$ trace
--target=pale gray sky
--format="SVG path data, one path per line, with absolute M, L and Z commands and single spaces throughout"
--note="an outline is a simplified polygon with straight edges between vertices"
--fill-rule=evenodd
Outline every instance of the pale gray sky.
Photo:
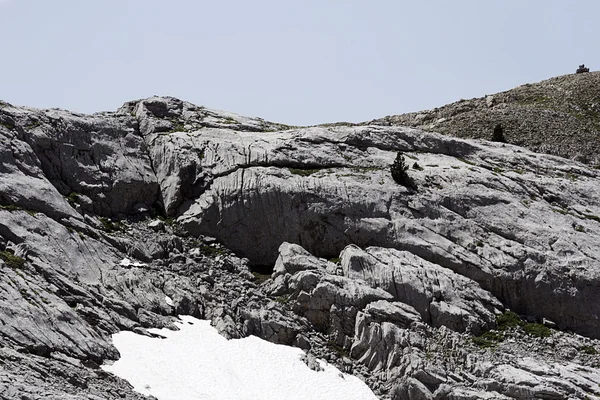
M 477 97 L 574 71 L 583 62 L 594 70 L 600 69 L 599 32 L 600 0 L 469 0 L 357 1 L 213 0 L 0 0 L 0 99 L 16 105 L 65 108 L 86 113 L 116 109 L 125 101 L 156 95 L 170 95 L 205 106 L 284 123 L 301 125 L 340 121 L 361 121 L 389 115 L 432 108 L 464 98 Z

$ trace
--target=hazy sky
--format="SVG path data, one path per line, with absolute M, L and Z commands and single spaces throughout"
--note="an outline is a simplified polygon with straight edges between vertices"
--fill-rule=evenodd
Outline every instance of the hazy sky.
M 583 62 L 594 70 L 600 69 L 599 32 L 600 0 L 512 0 L 314 1 L 256 0 L 252 1 L 148 0 L 0 0 L 0 98 L 13 104 L 45 108 L 59 107 L 88 113 L 116 109 L 126 101 L 155 95 L 170 95 L 204 106 L 289 124 L 303 125 L 337 121 L 360 121 L 439 106 L 456 100 L 483 96 L 519 85 L 573 72 Z

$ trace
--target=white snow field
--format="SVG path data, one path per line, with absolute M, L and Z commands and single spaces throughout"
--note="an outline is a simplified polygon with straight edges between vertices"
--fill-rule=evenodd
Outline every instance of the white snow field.
M 297 348 L 274 344 L 253 336 L 242 339 L 228 340 L 218 334 L 209 321 L 199 320 L 189 316 L 180 316 L 181 322 L 177 322 L 180 331 L 164 329 L 149 330 L 166 338 L 152 338 L 125 331 L 113 335 L 114 344 L 122 357 L 111 365 L 103 365 L 103 369 L 129 381 L 139 393 L 155 396 L 158 400 L 283 400 L 315 400 L 321 399 L 368 400 L 377 398 L 363 381 L 354 376 L 341 373 L 338 369 L 321 361 L 324 371 L 317 372 L 309 369 L 301 359 L 304 352 Z

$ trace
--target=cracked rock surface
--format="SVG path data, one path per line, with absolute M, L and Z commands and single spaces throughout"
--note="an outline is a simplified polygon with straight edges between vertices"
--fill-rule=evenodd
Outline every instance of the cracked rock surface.
M 411 128 L 383 125 L 294 127 L 205 108 L 173 98 L 156 97 L 127 103 L 116 112 L 82 115 L 60 110 L 40 110 L 0 104 L 0 399 L 30 398 L 81 399 L 143 398 L 128 383 L 99 369 L 101 363 L 120 357 L 109 336 L 123 329 L 150 336 L 147 327 L 173 327 L 174 319 L 183 314 L 208 319 L 227 339 L 255 335 L 269 341 L 304 348 L 309 367 L 321 357 L 362 378 L 382 399 L 589 399 L 600 398 L 600 250 L 600 174 L 584 164 L 506 144 L 454 138 Z M 388 170 L 398 150 L 404 153 L 415 188 L 395 184 Z

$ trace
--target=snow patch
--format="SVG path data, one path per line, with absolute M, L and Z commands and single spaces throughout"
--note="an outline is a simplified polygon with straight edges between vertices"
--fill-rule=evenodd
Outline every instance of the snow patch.
M 125 258 L 120 261 L 119 265 L 125 267 L 141 267 L 146 266 L 146 264 L 138 262 L 133 262 L 129 259 L 127 258 Z
M 172 306 L 174 306 L 174 304 L 173 300 L 168 296 L 166 294 L 164 299 L 167 305 Z
M 265 400 L 296 399 L 329 400 L 333 399 L 358 400 L 378 399 L 358 377 L 341 373 L 338 369 L 324 361 L 319 361 L 324 370 L 319 372 L 309 369 L 301 359 L 304 354 L 302 350 L 292 347 L 274 344 L 252 336 L 243 339 L 227 340 L 212 327 L 209 321 L 199 320 L 189 316 L 180 316 L 181 322 L 176 323 L 181 330 L 155 329 L 148 330 L 167 338 L 163 339 L 152 338 L 125 331 L 113 335 L 113 341 L 122 357 L 111 365 L 103 365 L 103 369 L 129 381 L 137 391 L 145 395 L 152 395 L 161 400 L 232 400 Z

